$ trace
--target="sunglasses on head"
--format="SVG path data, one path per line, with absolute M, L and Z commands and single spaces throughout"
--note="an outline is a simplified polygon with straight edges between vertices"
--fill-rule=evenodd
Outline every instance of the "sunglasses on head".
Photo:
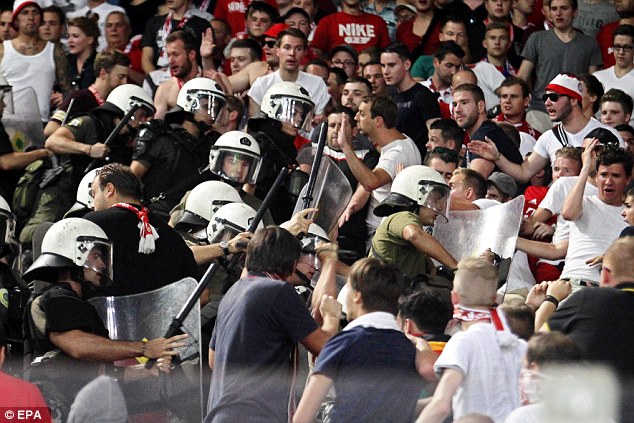
M 549 99 L 552 101 L 550 102 L 556 102 L 562 97 L 569 97 L 565 95 L 557 93 L 545 93 L 542 97 L 542 99 L 544 102 Z
M 446 155 L 453 159 L 457 159 L 459 156 L 458 152 L 455 150 L 443 147 L 436 147 L 430 152 L 433 154 Z
M 264 41 L 263 43 L 263 47 L 265 46 L 269 48 L 273 48 L 275 46 L 276 42 L 277 41 L 271 40 L 267 41 Z

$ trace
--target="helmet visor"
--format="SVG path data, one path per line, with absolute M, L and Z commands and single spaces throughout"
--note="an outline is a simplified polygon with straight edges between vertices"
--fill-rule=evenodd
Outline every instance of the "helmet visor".
M 313 113 L 314 105 L 302 99 L 291 97 L 280 97 L 279 100 L 277 109 L 273 118 L 281 122 L 285 122 L 290 124 L 295 128 L 307 131 L 311 130 L 311 124 L 313 117 Z
M 229 241 L 242 232 L 246 231 L 246 228 L 241 228 L 229 221 L 225 219 L 214 219 L 209 225 L 207 229 L 209 243 L 212 244 L 220 243 L 222 241 Z
M 106 240 L 93 237 L 78 237 L 76 241 L 76 264 L 84 268 L 84 279 L 96 286 L 109 286 L 112 282 L 113 275 L 112 264 L 112 243 Z
M 226 180 L 242 184 L 254 184 L 256 183 L 261 161 L 259 157 L 254 154 L 249 152 L 230 149 L 225 149 L 221 147 L 211 156 L 210 167 L 211 172 Z
M 190 102 L 190 112 L 195 115 L 202 115 L 206 123 L 210 125 L 217 123 L 222 125 L 226 124 L 227 117 L 226 108 L 226 100 L 212 91 L 198 90 L 188 91 L 188 99 Z
M 450 188 L 446 185 L 423 180 L 419 182 L 418 204 L 434 211 L 444 218 L 445 224 L 448 220 L 448 214 L 450 198 Z
M 141 104 L 139 108 L 135 111 L 131 117 L 131 121 L 139 123 L 143 123 L 151 120 L 154 114 L 154 110 L 151 109 L 143 104 Z

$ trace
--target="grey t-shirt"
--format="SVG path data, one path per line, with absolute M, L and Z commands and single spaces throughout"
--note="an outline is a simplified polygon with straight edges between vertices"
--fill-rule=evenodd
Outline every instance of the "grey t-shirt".
M 522 53 L 523 57 L 535 65 L 536 80 L 533 89 L 530 108 L 545 111 L 545 107 L 541 98 L 545 91 L 545 88 L 558 73 L 570 73 L 575 74 L 588 73 L 589 66 L 599 66 L 603 63 L 599 47 L 595 39 L 578 32 L 570 42 L 566 43 L 562 42 L 553 30 L 535 32 L 529 37 Z
M 586 36 L 595 37 L 603 25 L 618 20 L 619 17 L 615 10 L 614 2 L 606 0 L 600 0 L 582 1 L 579 2 L 578 9 L 578 14 L 574 21 L 573 26 L 582 31 Z

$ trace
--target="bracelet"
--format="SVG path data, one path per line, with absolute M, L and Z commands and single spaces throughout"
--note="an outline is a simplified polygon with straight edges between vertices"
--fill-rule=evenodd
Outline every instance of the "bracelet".
M 560 302 L 558 299 L 551 295 L 546 295 L 546 296 L 543 301 L 544 302 L 549 302 L 555 305 L 555 309 L 557 309 Z
M 141 357 L 150 358 L 145 355 L 146 349 L 146 345 L 148 341 L 145 339 L 141 341 L 142 343 L 141 353 L 140 355 Z

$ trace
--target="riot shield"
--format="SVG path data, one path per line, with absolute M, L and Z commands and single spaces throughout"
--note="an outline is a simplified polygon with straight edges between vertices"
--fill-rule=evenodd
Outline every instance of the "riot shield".
M 42 147 L 45 141 L 43 133 L 40 113 L 36 95 L 32 87 L 26 87 L 18 90 L 13 89 L 11 93 L 11 102 L 13 110 L 9 107 L 5 109 L 2 115 L 2 123 L 11 141 L 14 151 L 22 151 L 28 146 Z M 5 104 L 10 101 L 5 100 Z
M 197 281 L 192 278 L 186 278 L 156 290 L 134 295 L 115 297 L 97 297 L 90 300 L 109 331 L 111 339 L 122 340 L 139 340 L 163 337 L 172 320 L 197 286 Z M 200 358 L 200 306 L 195 306 L 184 321 L 183 331 L 189 335 L 185 341 L 188 345 L 180 350 L 180 363 L 170 375 L 161 375 L 158 386 L 154 377 L 144 381 L 139 381 L 123 386 L 130 412 L 146 412 L 151 405 L 151 400 L 159 402 L 187 420 L 202 421 L 202 372 Z
M 523 212 L 524 196 L 519 196 L 509 202 L 483 210 L 471 211 L 459 211 L 449 212 L 449 223 L 442 223 L 437 220 L 434 226 L 433 235 L 453 256 L 457 260 L 467 256 L 479 255 L 488 248 L 503 258 L 509 258 L 513 256 Z
M 316 216 L 314 222 L 328 233 L 332 230 L 337 223 L 339 218 L 347 206 L 352 196 L 353 192 L 351 186 L 343 173 L 333 161 L 329 157 L 323 156 L 314 189 L 313 198 L 309 207 L 317 207 L 319 211 Z M 303 209 L 303 198 L 306 194 L 307 188 L 307 183 L 301 191 L 293 212 L 294 214 Z

